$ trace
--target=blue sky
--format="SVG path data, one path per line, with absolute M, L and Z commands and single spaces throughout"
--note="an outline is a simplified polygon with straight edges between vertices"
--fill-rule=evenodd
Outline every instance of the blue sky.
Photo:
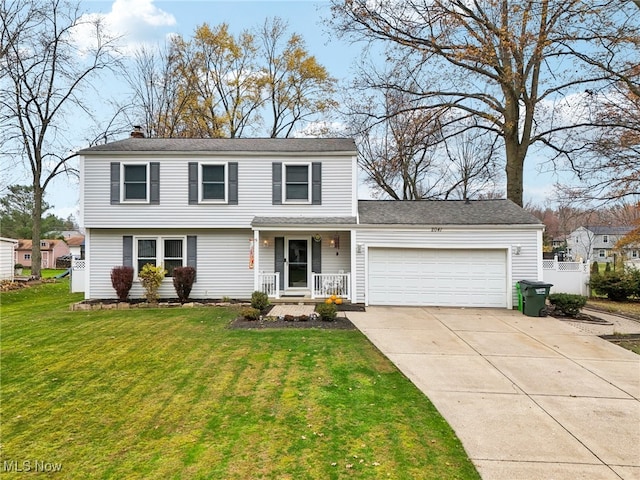
M 132 52 L 135 48 L 143 44 L 155 44 L 164 40 L 170 34 L 177 33 L 189 38 L 198 25 L 206 22 L 212 26 L 227 22 L 233 34 L 260 26 L 266 18 L 277 16 L 288 22 L 290 33 L 300 33 L 305 40 L 308 49 L 329 72 L 333 77 L 343 80 L 350 78 L 352 64 L 361 57 L 361 45 L 350 45 L 327 32 L 322 20 L 330 15 L 329 2 L 312 0 L 281 1 L 263 0 L 246 1 L 190 0 L 113 0 L 109 1 L 83 0 L 82 7 L 90 14 L 100 15 L 114 33 L 123 37 L 124 51 Z M 60 178 L 49 187 L 46 200 L 55 207 L 52 213 L 65 218 L 70 214 L 78 215 L 78 189 L 76 184 Z M 541 205 L 551 190 L 553 179 L 550 175 L 541 175 L 536 169 L 536 160 L 532 157 L 526 162 L 525 179 L 525 202 L 531 200 Z M 102 89 L 99 85 L 97 89 L 105 92 L 112 91 L 115 86 L 107 83 Z M 78 144 L 79 149 L 87 145 Z

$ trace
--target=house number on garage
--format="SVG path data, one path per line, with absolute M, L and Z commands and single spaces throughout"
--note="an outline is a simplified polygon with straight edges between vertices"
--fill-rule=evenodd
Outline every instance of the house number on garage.
M 436 227 L 432 227 L 431 231 L 434 232 L 441 232 L 442 230 L 442 228 Z

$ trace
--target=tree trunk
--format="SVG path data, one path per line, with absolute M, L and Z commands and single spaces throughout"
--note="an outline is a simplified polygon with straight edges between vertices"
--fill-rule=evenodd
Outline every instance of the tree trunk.
M 41 276 L 41 249 L 40 245 L 41 237 L 41 231 L 42 207 L 43 193 L 42 189 L 38 183 L 34 183 L 34 203 L 33 201 L 34 206 L 32 214 L 33 225 L 32 238 L 31 269 L 31 276 L 39 279 Z
M 517 139 L 511 139 L 505 138 L 506 154 L 506 165 L 505 170 L 506 174 L 507 198 L 520 206 L 523 206 L 523 173 L 524 157 L 520 150 Z

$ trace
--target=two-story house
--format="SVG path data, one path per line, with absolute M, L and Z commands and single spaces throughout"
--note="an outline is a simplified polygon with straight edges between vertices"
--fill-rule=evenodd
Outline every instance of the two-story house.
M 567 239 L 567 246 L 570 253 L 574 259 L 580 259 L 586 261 L 613 262 L 616 251 L 616 245 L 618 241 L 632 230 L 632 227 L 622 226 L 588 226 L 584 227 L 580 227 L 572 232 Z M 638 259 L 640 254 L 640 246 L 631 246 L 622 248 L 618 253 L 629 259 Z
M 81 166 L 81 223 L 84 228 L 87 272 L 86 299 L 116 298 L 109 277 L 113 266 L 132 265 L 136 273 L 145 263 L 163 264 L 169 273 L 159 293 L 164 297 L 175 297 L 170 276 L 174 267 L 189 264 L 198 270 L 191 298 L 249 298 L 254 290 L 266 291 L 270 296 L 323 297 L 336 293 L 353 302 L 369 304 L 484 306 L 512 308 L 517 279 L 542 279 L 542 223 L 509 200 L 408 202 L 357 200 L 357 152 L 353 139 L 159 139 L 131 138 L 79 151 Z M 131 297 L 144 296 L 139 282 L 135 282 Z

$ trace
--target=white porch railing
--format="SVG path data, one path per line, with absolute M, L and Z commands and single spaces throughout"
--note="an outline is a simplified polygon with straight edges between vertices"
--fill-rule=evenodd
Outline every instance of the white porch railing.
M 351 282 L 350 277 L 350 273 L 326 274 L 320 274 L 312 273 L 312 298 L 318 298 L 329 297 L 333 295 L 339 296 L 345 299 L 351 300 L 350 289 Z
M 267 294 L 268 297 L 279 299 L 280 297 L 280 275 L 279 271 L 274 273 L 258 273 L 258 283 L 257 290 Z

